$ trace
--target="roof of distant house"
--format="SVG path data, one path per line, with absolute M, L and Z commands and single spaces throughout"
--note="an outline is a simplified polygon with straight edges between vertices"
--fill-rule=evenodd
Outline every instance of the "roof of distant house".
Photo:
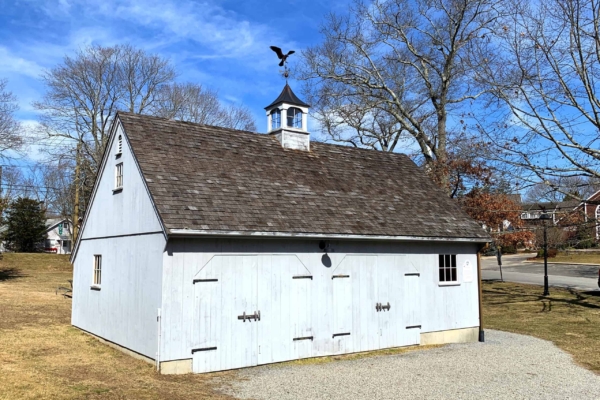
M 566 200 L 568 201 L 552 202 L 543 202 L 527 203 L 523 203 L 522 206 L 524 211 L 539 211 L 543 210 L 550 211 L 570 211 L 574 209 L 582 203 L 577 200 Z
M 447 197 L 407 155 L 312 142 L 310 151 L 284 149 L 274 136 L 119 112 L 118 115 L 148 187 L 152 198 L 168 234 L 181 230 L 200 231 L 208 233 L 231 232 L 242 234 L 254 232 L 332 235 L 403 236 L 433 238 L 466 238 L 481 242 L 488 241 L 489 237 L 482 227 L 465 213 L 454 200 Z

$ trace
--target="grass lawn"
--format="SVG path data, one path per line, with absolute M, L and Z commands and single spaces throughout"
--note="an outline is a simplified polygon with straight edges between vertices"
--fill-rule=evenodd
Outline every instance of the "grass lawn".
M 229 397 L 214 391 L 215 381 L 233 379 L 233 372 L 204 375 L 189 375 L 179 376 L 159 375 L 149 363 L 135 359 L 105 345 L 70 325 L 71 300 L 55 294 L 56 286 L 69 286 L 67 281 L 72 275 L 72 268 L 66 256 L 46 254 L 5 254 L 0 264 L 0 399 L 36 399 L 40 398 L 63 399 L 99 398 L 108 399 L 197 399 L 225 399 Z
M 575 253 L 568 254 L 561 252 L 554 258 L 549 258 L 549 262 L 562 262 L 598 264 L 600 265 L 600 254 L 573 254 Z M 543 258 L 540 259 L 543 260 Z
M 600 291 L 583 293 L 566 289 L 550 288 L 550 296 L 546 297 L 541 296 L 543 288 L 539 286 L 501 282 L 483 282 L 484 315 L 484 327 L 530 335 L 554 342 L 560 348 L 573 355 L 576 362 L 585 367 L 600 374 Z

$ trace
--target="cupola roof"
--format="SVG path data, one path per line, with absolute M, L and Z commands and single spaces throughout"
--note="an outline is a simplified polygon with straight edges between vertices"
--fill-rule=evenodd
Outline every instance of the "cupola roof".
M 281 93 L 272 103 L 264 109 L 268 109 L 279 104 L 284 103 L 295 105 L 303 107 L 310 107 L 310 106 L 298 98 L 293 92 L 290 86 L 286 82 L 286 84 Z

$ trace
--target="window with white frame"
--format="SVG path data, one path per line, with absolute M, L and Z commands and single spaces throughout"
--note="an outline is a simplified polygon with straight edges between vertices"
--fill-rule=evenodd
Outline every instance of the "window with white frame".
M 456 254 L 439 254 L 439 283 L 454 283 L 458 282 L 457 270 L 456 261 Z
M 302 112 L 299 108 L 293 107 L 292 107 L 287 110 L 287 126 L 301 129 L 302 127 Z
M 118 136 L 117 145 L 117 150 L 116 155 L 120 155 L 122 152 L 122 135 L 120 135 Z
M 102 262 L 102 256 L 100 255 L 94 255 L 94 262 L 93 281 L 93 285 L 98 286 L 102 285 L 101 284 Z
M 271 130 L 273 130 L 281 127 L 281 112 L 279 109 L 275 109 L 271 111 Z
M 121 189 L 123 186 L 123 163 L 120 163 L 116 165 L 115 174 L 115 189 Z

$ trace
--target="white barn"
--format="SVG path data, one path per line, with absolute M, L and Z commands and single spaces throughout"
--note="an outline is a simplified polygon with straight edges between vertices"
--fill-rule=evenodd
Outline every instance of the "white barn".
M 480 326 L 478 250 L 489 238 L 482 228 L 441 192 L 407 156 L 312 142 L 307 129 L 308 107 L 286 86 L 277 100 L 267 107 L 269 134 L 265 135 L 125 113 L 116 115 L 92 196 L 72 258 L 74 266 L 72 325 L 156 363 L 163 373 L 210 372 L 303 358 L 412 345 L 477 340 Z

